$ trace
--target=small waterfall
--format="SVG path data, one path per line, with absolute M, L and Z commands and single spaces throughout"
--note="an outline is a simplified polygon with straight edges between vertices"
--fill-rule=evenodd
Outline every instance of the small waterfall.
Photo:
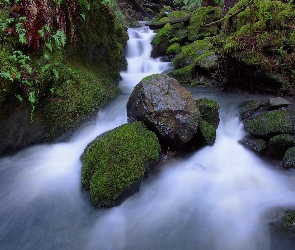
M 143 77 L 155 73 L 160 73 L 173 65 L 150 57 L 151 48 L 150 42 L 155 34 L 146 27 L 128 30 L 129 36 L 126 52 L 128 63 L 128 70 L 121 73 L 123 79 L 120 83 L 121 94 L 100 111 L 95 122 L 90 123 L 75 134 L 69 142 L 50 145 L 41 145 L 28 148 L 13 156 L 0 159 L 0 249 L 9 250 L 55 249 L 100 250 L 182 250 L 200 249 L 217 250 L 293 250 L 295 241 L 285 236 L 273 233 L 268 223 L 275 220 L 277 212 L 282 208 L 295 207 L 295 195 L 294 174 L 281 171 L 244 148 L 238 142 L 245 133 L 237 115 L 237 104 L 247 98 L 204 88 L 190 88 L 196 99 L 203 97 L 217 101 L 221 107 L 220 113 L 221 121 L 217 131 L 216 144 L 204 148 L 185 159 L 171 159 L 150 174 L 149 178 L 142 183 L 141 190 L 118 207 L 107 209 L 97 209 L 92 206 L 86 191 L 82 190 L 80 183 L 81 155 L 87 144 L 100 134 L 127 122 L 126 111 L 126 103 L 133 88 Z

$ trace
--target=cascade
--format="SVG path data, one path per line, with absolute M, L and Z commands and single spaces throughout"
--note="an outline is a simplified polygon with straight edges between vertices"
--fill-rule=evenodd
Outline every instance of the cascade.
M 126 49 L 128 68 L 127 72 L 121 72 L 122 80 L 119 85 L 122 93 L 98 113 L 96 121 L 90 122 L 79 130 L 69 142 L 29 147 L 14 155 L 0 159 L 0 249 L 9 250 L 56 249 L 99 250 L 186 250 L 197 249 L 220 250 L 284 250 L 294 249 L 295 241 L 287 237 L 285 233 L 272 228 L 269 224 L 277 219 L 279 212 L 288 207 L 295 207 L 295 195 L 294 174 L 282 171 L 241 146 L 238 142 L 245 134 L 237 114 L 238 104 L 250 98 L 231 94 L 226 94 L 216 90 L 204 88 L 190 88 L 195 98 L 208 98 L 216 101 L 221 105 L 220 114 L 221 119 L 217 132 L 216 144 L 206 147 L 186 158 L 176 158 L 168 160 L 151 173 L 148 179 L 143 181 L 140 191 L 117 207 L 106 209 L 95 209 L 89 199 L 88 193 L 81 188 L 80 179 L 81 162 L 80 157 L 86 145 L 99 135 L 107 131 L 127 122 L 126 111 L 126 103 L 133 88 L 143 77 L 155 73 L 161 73 L 172 67 L 171 63 L 150 58 L 151 47 L 150 42 L 155 34 L 147 27 L 128 29 L 129 39 Z

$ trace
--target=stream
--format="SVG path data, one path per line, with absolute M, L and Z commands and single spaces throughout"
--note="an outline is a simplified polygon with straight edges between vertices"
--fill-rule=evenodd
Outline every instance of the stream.
M 121 92 L 114 100 L 100 110 L 95 120 L 90 121 L 74 134 L 70 141 L 63 143 L 38 145 L 27 148 L 12 156 L 0 158 L 0 249 L 5 250 L 68 250 L 191 250 L 295 250 L 295 239 L 282 229 L 272 225 L 286 208 L 295 208 L 295 171 L 283 171 L 274 163 L 266 161 L 237 143 L 246 133 L 238 118 L 238 105 L 245 101 L 257 99 L 257 96 L 224 93 L 219 90 L 201 87 L 188 87 L 196 99 L 205 98 L 214 100 L 220 104 L 220 122 L 217 132 L 217 138 L 214 145 L 205 147 L 186 158 L 170 158 L 154 168 L 146 179 L 142 183 L 140 191 L 117 207 L 106 209 L 97 209 L 91 203 L 88 193 L 81 188 L 80 180 L 81 162 L 80 157 L 88 143 L 103 133 L 127 122 L 126 109 L 127 100 L 135 85 L 144 77 L 154 73 L 162 73 L 173 67 L 171 63 L 150 58 L 151 48 L 150 42 L 155 34 L 147 27 L 128 29 L 129 39 L 126 49 L 126 57 L 128 61 L 128 70 L 121 73 L 122 79 L 119 85 Z M 259 95 L 260 99 L 267 98 Z

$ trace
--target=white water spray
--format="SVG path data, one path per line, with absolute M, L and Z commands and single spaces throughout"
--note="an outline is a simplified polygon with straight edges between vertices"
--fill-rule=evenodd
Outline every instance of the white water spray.
M 99 113 L 96 121 L 85 126 L 75 134 L 70 142 L 51 145 L 33 146 L 13 156 L 0 159 L 0 249 L 10 250 L 55 249 L 139 250 L 183 250 L 187 249 L 230 250 L 284 250 L 293 249 L 294 245 L 290 244 L 284 239 L 271 234 L 269 222 L 274 220 L 277 209 L 295 206 L 295 191 L 294 178 L 286 172 L 275 170 L 275 166 L 269 165 L 237 143 L 243 137 L 244 131 L 237 117 L 235 105 L 228 105 L 228 100 L 235 102 L 235 96 L 224 97 L 220 94 L 208 93 L 202 89 L 193 93 L 196 98 L 205 97 L 216 100 L 221 106 L 220 114 L 221 120 L 217 133 L 216 143 L 211 147 L 206 147 L 186 159 L 175 159 L 168 161 L 156 171 L 152 172 L 149 178 L 142 183 L 141 191 L 124 202 L 121 206 L 106 210 L 93 208 L 86 191 L 82 191 L 80 183 L 81 155 L 87 144 L 100 134 L 127 122 L 126 113 L 126 102 L 135 85 L 144 77 L 153 73 L 160 73 L 172 65 L 150 58 L 151 47 L 150 42 L 154 34 L 147 27 L 136 29 L 129 29 L 129 39 L 126 52 L 129 67 L 127 72 L 122 72 L 123 79 L 120 84 L 122 93 Z

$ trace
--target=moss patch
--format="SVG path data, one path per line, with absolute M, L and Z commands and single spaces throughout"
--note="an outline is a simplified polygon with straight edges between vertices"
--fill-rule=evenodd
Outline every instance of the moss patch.
M 112 206 L 123 191 L 134 183 L 140 181 L 143 177 L 146 165 L 150 162 L 156 161 L 159 156 L 160 146 L 157 138 L 155 134 L 149 131 L 139 122 L 133 122 L 135 123 L 125 124 L 100 136 L 86 147 L 82 156 L 82 186 L 90 191 L 91 198 L 95 205 L 101 207 L 105 207 Z
M 251 101 L 244 104 L 242 106 L 239 110 L 240 119 L 243 120 L 249 117 L 261 108 L 263 104 L 261 101 L 255 100 L 257 101 Z
M 267 138 L 265 137 L 273 136 L 279 134 L 287 133 L 291 132 L 292 128 L 292 124 L 288 118 L 287 112 L 282 110 L 276 110 L 278 111 L 269 112 L 258 115 L 257 116 L 246 119 L 243 121 L 245 129 L 253 136 Z
M 219 7 L 213 7 L 209 6 L 211 7 L 202 7 L 197 9 L 193 11 L 190 21 L 190 25 L 188 29 L 188 37 L 190 41 L 193 41 L 197 39 L 201 39 L 208 36 L 212 36 L 217 34 L 218 29 L 217 25 L 213 25 L 208 27 L 204 27 L 203 25 L 220 19 L 221 17 L 222 9 Z
M 152 58 L 153 56 L 154 58 L 165 54 L 170 44 L 170 39 L 172 35 L 172 25 L 169 23 L 167 23 L 156 35 L 151 42 L 151 43 L 153 47 L 151 54 Z
M 290 148 L 286 151 L 284 156 L 283 159 L 283 167 L 286 168 L 295 168 L 295 147 L 291 147 L 293 148 Z

